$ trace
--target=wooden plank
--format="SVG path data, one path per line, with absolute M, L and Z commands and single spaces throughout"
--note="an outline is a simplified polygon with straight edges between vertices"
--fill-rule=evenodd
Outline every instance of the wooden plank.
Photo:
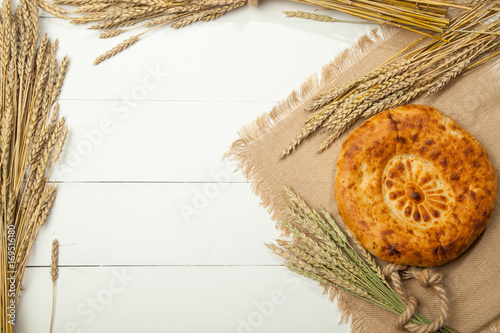
M 181 181 L 198 182 L 245 182 L 240 173 L 234 174 L 235 167 L 222 159 L 230 144 L 238 138 L 238 131 L 242 125 L 250 122 L 259 115 L 271 109 L 275 102 L 177 102 L 145 101 L 133 104 L 117 101 L 73 101 L 65 100 L 61 103 L 61 111 L 68 119 L 70 134 L 64 151 L 51 177 L 58 181 L 166 181 L 177 182 Z
M 100 267 L 67 267 L 61 268 L 57 286 L 56 314 L 53 333 L 164 332 L 246 333 L 257 332 L 285 332 L 292 333 L 315 332 L 349 333 L 348 325 L 339 323 L 339 312 L 322 292 L 315 282 L 292 273 L 282 266 L 274 267 Z M 17 310 L 17 332 L 31 333 L 49 330 L 51 299 L 51 282 L 48 268 L 29 268 L 26 274 L 24 289 Z
M 56 237 L 61 244 L 60 255 L 60 265 L 274 265 L 282 262 L 266 248 L 264 243 L 272 241 L 279 236 L 265 209 L 259 205 L 258 198 L 251 193 L 250 184 L 179 183 L 171 184 L 138 184 L 67 183 L 58 185 L 58 197 L 47 222 L 41 229 L 29 260 L 29 265 L 49 265 L 51 240 Z

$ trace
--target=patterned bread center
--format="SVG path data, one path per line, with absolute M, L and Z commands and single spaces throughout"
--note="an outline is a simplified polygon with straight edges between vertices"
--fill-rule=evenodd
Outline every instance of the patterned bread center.
M 436 170 L 431 163 L 419 157 L 411 155 L 397 155 L 390 160 L 385 169 L 383 177 L 383 193 L 385 201 L 394 213 L 404 220 L 409 222 L 422 223 L 422 222 L 429 223 L 436 221 L 447 215 L 451 209 L 451 198 L 453 197 L 450 186 L 441 180 Z

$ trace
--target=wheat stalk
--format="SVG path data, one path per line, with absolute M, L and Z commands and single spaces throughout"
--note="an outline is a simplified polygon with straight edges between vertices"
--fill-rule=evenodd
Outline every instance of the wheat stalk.
M 51 258 L 50 273 L 52 281 L 52 308 L 51 317 L 50 328 L 49 332 L 51 333 L 53 329 L 53 324 L 55 304 L 55 286 L 58 275 L 58 271 L 59 251 L 59 243 L 57 239 L 54 239 L 52 245 Z
M 317 281 L 324 287 L 326 293 L 336 288 L 343 290 L 396 314 L 400 315 L 406 310 L 406 305 L 403 301 L 390 286 L 381 270 L 370 253 L 361 246 L 349 230 L 343 232 L 328 212 L 323 209 L 319 212 L 311 208 L 289 188 L 285 188 L 289 203 L 285 220 L 279 221 L 290 233 L 286 240 L 278 239 L 275 244 L 266 244 L 269 249 L 284 259 L 286 265 L 290 270 Z M 428 319 L 416 313 L 411 319 L 412 323 L 421 325 L 431 323 Z M 443 333 L 452 333 L 456 331 L 448 327 L 443 327 L 437 331 Z
M 58 276 L 58 269 L 59 249 L 59 243 L 57 239 L 54 239 L 52 245 L 51 258 L 50 273 L 52 280 L 53 284 L 55 285 L 56 280 Z
M 139 39 L 140 35 L 136 35 L 129 38 L 124 41 L 111 49 L 94 60 L 94 65 L 96 65 L 107 59 L 108 59 L 113 56 L 131 46 L 136 43 Z
M 385 63 L 366 75 L 351 82 L 337 86 L 318 93 L 304 111 L 315 113 L 308 120 L 303 128 L 283 151 L 281 157 L 285 157 L 295 150 L 300 143 L 320 128 L 328 132 L 328 136 L 318 148 L 318 154 L 325 150 L 359 119 L 371 116 L 381 111 L 411 102 L 415 97 L 436 93 L 464 71 L 490 58 L 500 47 L 500 20 L 497 14 L 500 1 L 496 0 L 488 3 L 481 3 L 468 10 L 464 10 L 450 21 L 449 28 L 429 41 L 420 41 L 419 47 L 412 51 L 407 48 Z
M 119 29 L 113 29 L 106 31 L 100 34 L 99 37 L 100 38 L 104 39 L 107 38 L 111 38 L 119 35 L 125 32 L 127 30 Z
M 295 18 L 299 18 L 318 21 L 323 22 L 329 22 L 350 23 L 355 23 L 366 24 L 366 21 L 362 21 L 340 20 L 327 15 L 322 15 L 318 14 L 299 11 L 284 11 L 283 13 L 289 18 L 293 17 Z

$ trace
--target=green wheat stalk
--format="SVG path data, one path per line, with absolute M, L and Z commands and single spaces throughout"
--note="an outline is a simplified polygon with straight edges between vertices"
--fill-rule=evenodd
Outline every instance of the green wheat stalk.
M 329 290 L 332 286 L 343 290 L 394 313 L 401 316 L 406 308 L 406 304 L 391 288 L 381 270 L 370 253 L 362 247 L 350 232 L 344 233 L 328 212 L 322 208 L 319 212 L 311 208 L 289 188 L 285 187 L 289 200 L 289 206 L 285 211 L 288 218 L 279 222 L 292 236 L 292 240 L 277 239 L 276 244 L 266 244 L 272 251 L 286 260 L 285 265 L 291 270 L 319 282 Z M 432 322 L 419 314 L 415 314 L 412 318 L 413 323 L 422 325 Z M 459 332 L 448 327 L 443 327 L 437 332 L 446 333 L 457 333 Z

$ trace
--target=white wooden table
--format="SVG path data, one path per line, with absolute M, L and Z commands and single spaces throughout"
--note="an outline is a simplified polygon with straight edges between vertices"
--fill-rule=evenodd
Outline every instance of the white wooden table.
M 16 333 L 48 332 L 51 305 L 50 248 L 53 237 L 60 241 L 60 276 L 57 282 L 55 333 L 82 332 L 229 332 L 240 333 L 263 332 L 349 332 L 348 325 L 339 323 L 340 316 L 335 304 L 330 302 L 316 283 L 288 271 L 264 245 L 278 237 L 274 224 L 241 174 L 233 173 L 234 167 L 221 159 L 240 128 L 284 98 L 306 78 L 373 27 L 369 25 L 332 24 L 284 18 L 283 10 L 312 10 L 309 6 L 275 0 L 265 2 L 257 8 L 243 7 L 213 22 L 193 25 L 179 30 L 165 28 L 156 31 L 125 52 L 96 67 L 91 65 L 94 58 L 121 40 L 97 40 L 98 33 L 43 14 L 42 30 L 60 41 L 59 57 L 69 54 L 71 63 L 60 99 L 61 110 L 68 120 L 70 135 L 65 152 L 53 178 L 58 184 L 58 195 L 50 217 L 42 229 L 31 254 L 17 313 Z

